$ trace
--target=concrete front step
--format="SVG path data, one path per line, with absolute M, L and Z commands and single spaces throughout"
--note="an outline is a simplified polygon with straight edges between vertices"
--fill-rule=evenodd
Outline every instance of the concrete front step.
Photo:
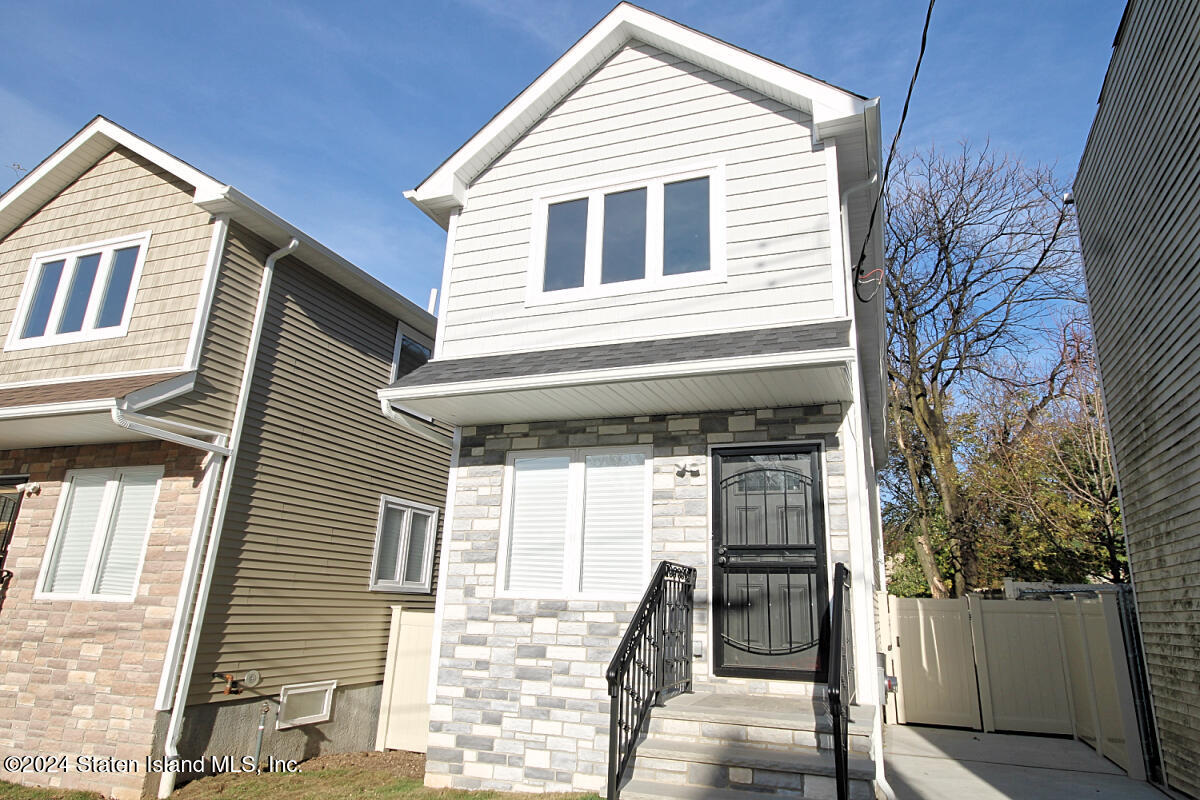
M 783 749 L 797 746 L 833 750 L 832 720 L 823 701 L 799 697 L 788 698 L 696 692 L 673 698 L 662 707 L 654 709 L 649 720 L 649 733 L 696 742 L 723 742 L 753 744 L 774 749 Z M 851 752 L 870 753 L 875 709 L 853 705 L 850 709 L 849 746 Z
M 759 791 L 790 790 L 802 789 L 805 784 L 825 785 L 832 781 L 836 771 L 833 753 L 796 745 L 785 751 L 750 745 L 716 742 L 698 743 L 651 735 L 638 746 L 631 778 L 675 785 L 688 785 L 712 788 L 754 789 Z M 850 754 L 849 765 L 851 779 L 869 783 L 874 777 L 875 767 L 870 759 L 860 754 Z
M 684 786 L 667 784 L 641 780 L 634 780 L 624 786 L 620 794 L 621 800 L 763 800 L 767 797 L 782 795 L 758 790 L 734 789 L 716 789 L 708 787 Z M 813 800 L 836 800 L 836 788 L 831 784 L 819 784 L 815 782 L 799 795 L 794 789 L 788 790 L 787 795 L 793 798 L 800 797 Z M 853 800 L 873 800 L 874 794 L 864 794 L 865 789 L 856 782 L 852 786 L 851 796 Z

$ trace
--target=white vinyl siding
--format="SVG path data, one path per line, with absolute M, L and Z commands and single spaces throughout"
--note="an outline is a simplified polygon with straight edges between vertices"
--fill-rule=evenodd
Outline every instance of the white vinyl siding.
M 651 460 L 647 451 L 638 447 L 614 449 L 590 449 L 509 455 L 509 487 L 505 505 L 506 543 L 502 567 L 505 592 L 514 596 L 559 597 L 634 597 L 643 590 L 648 573 L 648 555 Z
M 39 581 L 39 597 L 128 601 L 134 598 L 156 500 L 162 468 L 79 470 L 67 474 L 53 532 Z
M 471 187 L 456 224 L 439 357 L 452 358 L 608 342 L 620 337 L 639 339 L 790 324 L 835 316 L 826 153 L 812 150 L 812 128 L 809 116 L 647 45 L 634 43 L 618 52 L 492 165 Z M 560 196 L 574 184 L 617 185 L 626 175 L 657 171 L 662 175 L 701 162 L 724 162 L 724 252 L 711 255 L 724 258 L 725 282 L 699 282 L 528 306 L 530 262 L 538 217 L 536 197 Z
M 412 592 L 428 592 L 432 589 L 433 541 L 437 526 L 437 508 L 387 496 L 381 497 L 370 588 L 379 591 Z

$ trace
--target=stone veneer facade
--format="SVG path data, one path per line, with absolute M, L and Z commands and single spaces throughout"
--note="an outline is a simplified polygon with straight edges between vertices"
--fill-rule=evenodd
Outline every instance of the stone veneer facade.
M 703 643 L 704 655 L 693 663 L 695 682 L 710 691 L 808 694 L 811 683 L 720 678 L 709 674 L 709 447 L 799 441 L 824 443 L 824 494 L 830 562 L 848 561 L 850 547 L 842 432 L 844 409 L 837 404 L 781 409 L 467 427 L 462 432 L 450 531 L 446 533 L 444 596 L 436 700 L 431 709 L 426 785 L 525 791 L 603 790 L 607 772 L 608 702 L 604 671 L 637 603 L 496 598 L 505 461 L 509 451 L 639 445 L 653 446 L 652 563 L 667 559 L 698 567 L 694 639 Z M 697 474 L 676 475 L 680 462 L 696 468 Z
M 0 475 L 29 474 L 29 481 L 41 483 L 41 491 L 24 496 L 5 564 L 14 574 L 0 612 L 0 756 L 67 756 L 71 769 L 57 773 L 0 771 L 5 781 L 98 791 L 121 800 L 143 796 L 144 785 L 157 787 L 157 776 L 148 782 L 143 760 L 151 754 L 156 718 L 155 701 L 199 495 L 203 453 L 161 441 L 0 451 Z M 33 595 L 67 470 L 147 465 L 164 465 L 135 602 L 35 600 Z M 76 769 L 79 756 L 138 760 L 143 769 L 133 774 L 87 773 Z

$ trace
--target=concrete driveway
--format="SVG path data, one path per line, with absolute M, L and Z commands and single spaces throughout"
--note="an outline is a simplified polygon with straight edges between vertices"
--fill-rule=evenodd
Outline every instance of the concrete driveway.
M 1074 800 L 1079 797 L 1094 800 L 1165 800 L 1166 795 L 1147 783 L 1128 778 L 1122 770 L 1079 741 L 1058 738 L 985 733 L 913 726 L 885 725 L 884 730 L 886 776 L 898 800 Z

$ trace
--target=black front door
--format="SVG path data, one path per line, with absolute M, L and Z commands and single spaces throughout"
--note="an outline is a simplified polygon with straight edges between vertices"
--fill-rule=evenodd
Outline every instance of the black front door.
M 713 586 L 714 590 L 715 672 L 721 676 L 824 680 L 827 645 L 827 585 L 823 499 L 819 449 L 815 444 L 714 449 Z

